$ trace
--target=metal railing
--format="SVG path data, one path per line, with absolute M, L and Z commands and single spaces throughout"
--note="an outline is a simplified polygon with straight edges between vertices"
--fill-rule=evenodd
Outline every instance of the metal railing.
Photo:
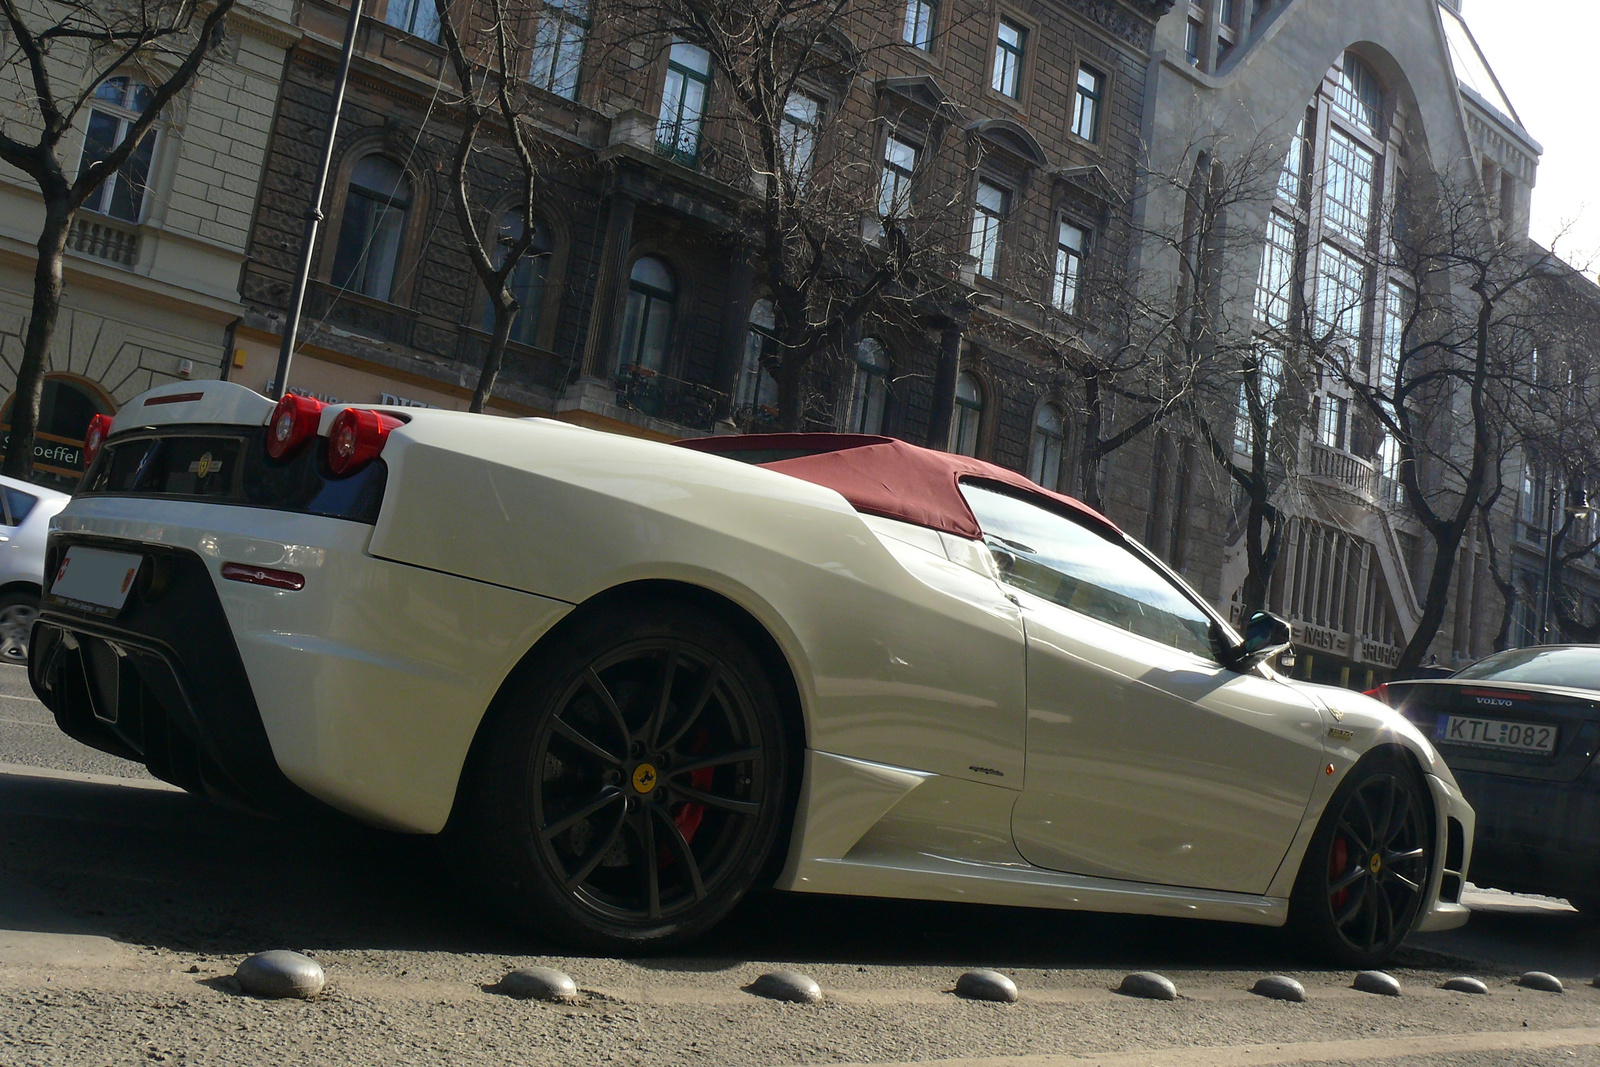
M 704 384 L 675 378 L 633 363 L 621 368 L 613 382 L 619 406 L 686 427 L 708 431 L 712 429 L 726 395 Z

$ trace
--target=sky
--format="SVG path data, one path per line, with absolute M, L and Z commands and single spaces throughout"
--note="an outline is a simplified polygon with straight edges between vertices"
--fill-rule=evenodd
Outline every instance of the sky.
M 1463 0 L 1462 13 L 1505 92 L 1530 135 L 1544 147 L 1532 200 L 1531 236 L 1547 246 L 1560 235 L 1556 250 L 1564 259 L 1594 271 L 1600 267 L 1600 130 L 1595 121 L 1596 41 L 1600 39 L 1600 0 Z

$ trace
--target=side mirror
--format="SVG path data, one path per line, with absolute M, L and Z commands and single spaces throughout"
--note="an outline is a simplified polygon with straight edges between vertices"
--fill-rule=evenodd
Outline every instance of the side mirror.
M 1234 647 L 1231 667 L 1240 672 L 1252 669 L 1259 664 L 1290 649 L 1293 641 L 1290 623 L 1281 617 L 1265 612 L 1256 612 L 1245 624 L 1242 641 Z

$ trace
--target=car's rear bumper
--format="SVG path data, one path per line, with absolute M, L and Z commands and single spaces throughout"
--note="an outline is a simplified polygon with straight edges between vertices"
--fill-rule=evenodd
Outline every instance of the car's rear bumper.
M 1479 813 L 1472 877 L 1474 883 L 1513 891 L 1600 897 L 1600 773 L 1593 765 L 1574 781 L 1560 782 L 1519 778 L 1475 771 L 1456 771 L 1462 789 Z
M 115 618 L 89 616 L 46 597 L 30 658 L 31 680 L 66 732 L 91 745 L 144 761 L 156 775 L 188 788 L 226 795 L 259 807 L 281 807 L 307 795 L 368 821 L 413 832 L 437 832 L 448 817 L 467 752 L 482 715 L 512 666 L 571 606 L 556 601 L 367 556 L 370 525 L 256 508 L 126 498 L 76 500 L 52 536 L 52 556 L 74 542 L 139 553 L 160 564 L 164 581 L 155 589 L 142 577 Z M 305 577 L 304 589 L 291 591 L 220 579 L 227 561 L 293 571 Z

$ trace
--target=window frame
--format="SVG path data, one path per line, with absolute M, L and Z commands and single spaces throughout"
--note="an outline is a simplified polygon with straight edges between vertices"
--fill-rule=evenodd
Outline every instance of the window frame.
M 1110 81 L 1108 76 L 1092 65 L 1079 62 L 1073 84 L 1073 102 L 1069 130 L 1072 135 L 1089 144 L 1099 145 Z M 1084 111 L 1086 102 L 1091 115 L 1088 133 L 1082 132 Z M 1082 85 L 1085 74 L 1096 80 L 1096 90 L 1088 90 Z
M 1047 506 L 1047 502 L 1013 486 L 975 476 L 966 476 L 958 479 L 958 489 L 970 485 L 1011 498 L 1079 528 L 1110 546 L 1122 550 L 1150 570 L 1209 622 L 1208 631 L 1210 652 L 1203 656 L 1185 648 L 1133 631 L 1067 606 L 1007 581 L 1002 567 L 1000 581 L 1009 588 L 1015 588 L 1033 598 L 1101 626 L 1107 626 L 1129 636 L 1221 669 L 1241 673 L 1228 666 L 1224 654 L 1225 648 L 1238 646 L 1240 639 L 1238 634 L 1216 610 L 1191 588 L 1162 560 L 1134 539 L 1125 535 L 1120 536 L 1066 510 Z M 978 523 L 985 547 L 990 536 L 977 509 L 968 500 L 968 505 Z M 1247 673 L 1260 674 L 1264 664 Z
M 958 373 L 954 398 L 947 452 L 978 459 L 983 443 L 983 433 L 985 416 L 988 406 L 988 390 L 982 379 L 970 370 L 964 370 Z M 975 400 L 968 400 L 961 395 L 962 382 L 971 382 L 977 395 Z M 966 450 L 969 437 L 971 451 Z
M 434 44 L 440 44 L 441 28 L 438 22 L 437 8 L 432 0 L 400 0 L 399 6 L 403 7 L 407 13 L 404 23 L 391 18 L 397 5 L 395 0 L 391 0 L 385 6 L 383 20 L 384 24 L 409 35 Z M 419 14 L 432 26 L 432 35 L 417 32 Z
M 1009 188 L 985 176 L 979 175 L 974 188 L 972 225 L 969 254 L 975 262 L 974 270 L 977 276 L 993 281 L 999 279 L 1006 222 L 1010 214 L 1013 194 Z M 985 204 L 983 198 L 986 189 L 999 193 L 1000 205 L 997 210 Z
M 1024 97 L 1024 79 L 1028 40 L 1031 35 L 1031 28 L 1022 24 L 1020 20 L 1003 13 L 996 20 L 993 38 L 994 42 L 989 83 L 991 92 L 1017 104 L 1021 103 Z M 1015 44 L 1008 44 L 1003 37 L 1007 28 L 1017 36 Z M 1010 88 L 1005 87 L 1007 73 L 1010 78 Z
M 1064 215 L 1058 215 L 1055 264 L 1052 272 L 1050 302 L 1059 311 L 1070 316 L 1078 316 L 1084 277 L 1084 271 L 1093 237 L 1093 230 Z M 1080 238 L 1078 247 L 1074 250 L 1063 239 L 1063 231 L 1069 229 L 1076 231 Z M 1076 259 L 1075 267 L 1068 271 L 1063 272 L 1063 255 L 1065 251 L 1071 267 L 1071 260 Z M 1069 275 L 1071 279 L 1070 300 L 1066 299 L 1070 288 L 1063 281 Z
M 846 433 L 883 434 L 889 414 L 889 385 L 893 371 L 893 358 L 887 345 L 877 336 L 866 336 L 856 343 L 854 358 L 854 374 L 852 381 Z M 875 346 L 884 361 L 882 365 L 862 358 L 863 349 L 869 344 Z M 867 428 L 863 423 L 867 415 L 876 407 L 876 427 Z
M 143 224 L 148 214 L 152 179 L 163 140 L 163 127 L 159 117 L 148 129 L 138 145 L 123 164 L 110 174 L 82 205 L 81 209 L 134 226 Z M 117 74 L 102 80 L 83 107 L 86 113 L 83 138 L 79 151 L 77 175 L 100 160 L 90 158 L 90 128 L 97 113 L 115 122 L 115 135 L 106 147 L 108 152 L 123 142 L 130 127 L 143 115 L 151 90 L 147 83 L 130 74 Z M 145 180 L 137 188 L 137 200 L 131 218 L 113 211 L 119 188 L 130 179 L 124 173 L 142 151 L 144 155 Z M 102 94 L 103 89 L 117 82 L 124 83 L 115 102 Z M 141 88 L 147 96 L 144 106 L 137 106 L 136 95 Z
M 881 156 L 878 201 L 878 218 L 910 218 L 915 201 L 916 175 L 923 149 L 892 131 L 886 134 Z M 891 156 L 896 146 L 910 151 L 910 168 L 904 168 Z
M 390 304 L 401 304 L 409 291 L 408 256 L 418 203 L 417 184 L 405 166 L 382 150 L 369 150 L 361 153 L 353 159 L 345 173 L 337 227 L 330 226 L 329 282 L 343 292 Z M 363 247 L 344 282 L 340 281 L 340 249 L 344 246 L 346 226 L 349 222 L 352 191 L 358 189 L 362 199 L 389 208 L 401 207 L 402 214 L 396 229 L 396 238 L 387 291 L 380 297 L 365 288 L 366 276 L 371 269 L 370 254 L 377 228 L 369 224 L 363 242 Z M 356 172 L 363 162 L 373 158 L 381 159 L 393 166 L 407 187 L 402 207 L 395 195 L 356 184 Z M 359 288 L 351 284 L 358 270 L 365 283 Z
M 614 362 L 614 374 L 620 377 L 631 368 L 651 374 L 669 375 L 672 362 L 674 333 L 678 324 L 678 305 L 682 290 L 678 275 L 667 260 L 652 252 L 646 251 L 634 257 L 629 264 L 627 293 Z M 661 366 L 648 368 L 639 358 L 646 338 L 650 335 L 651 311 L 657 304 L 667 305 L 667 319 L 661 352 Z M 673 290 L 664 290 L 632 278 L 640 263 L 646 259 L 658 262 L 669 276 L 673 284 Z M 631 353 L 627 352 L 627 305 L 632 303 L 636 292 L 645 298 L 644 309 Z
M 584 86 L 582 68 L 592 27 L 588 14 L 588 0 L 543 0 L 534 31 L 533 53 L 526 81 L 537 89 L 575 102 Z M 577 27 L 575 56 L 570 62 L 571 78 L 570 88 L 556 84 L 557 71 L 562 68 L 561 58 L 574 39 L 567 33 L 568 27 Z M 546 53 L 543 41 L 549 26 L 553 26 L 554 44 Z M 536 71 L 541 65 L 547 69 L 545 77 L 536 77 Z M 548 54 L 549 63 L 541 63 L 541 56 Z
M 1066 444 L 1067 422 L 1063 406 L 1048 397 L 1037 404 L 1031 426 L 1029 441 L 1029 478 L 1046 489 L 1058 490 L 1066 470 Z M 1058 420 L 1058 428 L 1053 431 L 1046 430 L 1040 422 L 1046 412 L 1054 412 Z M 1053 478 L 1045 481 L 1046 468 L 1050 463 L 1049 451 L 1053 443 L 1055 449 Z
M 655 150 L 657 155 L 690 167 L 698 166 L 704 138 L 704 124 L 714 80 L 714 65 L 708 50 L 686 41 L 674 40 L 668 49 L 655 137 Z M 701 93 L 698 113 L 686 122 L 686 102 L 690 96 L 688 90 L 691 83 L 700 85 Z M 680 49 L 697 51 L 705 56 L 705 71 L 698 70 L 677 56 Z M 669 94 L 675 76 L 679 81 L 679 85 L 674 118 L 669 122 L 667 117 Z M 693 130 L 693 147 L 685 150 L 685 129 Z M 670 132 L 671 140 L 663 139 Z
M 939 0 L 907 0 L 901 24 L 900 43 L 931 56 L 934 51 L 938 36 Z
M 778 133 L 779 148 L 798 191 L 802 191 L 809 182 L 814 169 L 821 128 L 828 103 L 824 96 L 797 87 L 789 93 L 785 100 Z M 815 106 L 808 121 L 804 116 L 798 116 L 791 110 L 796 97 Z M 804 143 L 804 166 L 798 164 L 799 148 Z

